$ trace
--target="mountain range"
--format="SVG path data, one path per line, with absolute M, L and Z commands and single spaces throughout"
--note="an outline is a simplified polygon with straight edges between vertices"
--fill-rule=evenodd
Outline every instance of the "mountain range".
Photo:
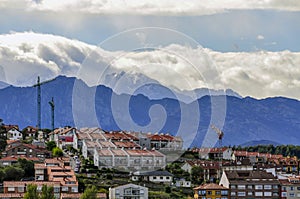
M 52 81 L 41 86 L 42 92 L 42 128 L 51 128 L 51 111 L 48 103 L 54 96 L 55 106 L 55 127 L 67 126 L 88 127 L 99 126 L 105 130 L 120 130 L 139 131 L 156 131 L 175 135 L 180 131 L 185 130 L 180 135 L 184 138 L 192 139 L 191 143 L 185 147 L 201 146 L 208 134 L 215 134 L 210 127 L 213 110 L 218 110 L 218 105 L 211 102 L 225 99 L 226 110 L 224 126 L 220 127 L 224 133 L 223 145 L 237 145 L 253 141 L 266 140 L 272 143 L 285 144 L 299 144 L 300 134 L 300 101 L 281 97 L 268 98 L 259 100 L 249 97 L 243 98 L 234 92 L 229 90 L 220 95 L 215 90 L 213 95 L 207 95 L 199 94 L 196 100 L 182 102 L 169 88 L 169 94 L 165 93 L 165 88 L 156 84 L 145 85 L 143 89 L 130 95 L 126 93 L 115 93 L 111 88 L 101 85 L 89 87 L 84 82 L 73 77 L 60 76 Z M 0 116 L 6 124 L 17 124 L 22 128 L 31 125 L 35 126 L 37 122 L 37 92 L 36 87 L 20 87 L 8 86 L 0 89 Z M 196 132 L 189 132 L 189 127 L 193 127 L 195 121 L 198 121 Z M 161 88 L 161 99 L 158 92 L 154 93 L 157 87 Z M 128 122 L 128 115 L 136 123 Z M 156 105 L 160 106 L 156 111 Z M 145 128 L 150 124 L 149 129 Z M 211 143 L 216 144 L 217 140 Z M 200 110 L 195 110 L 196 106 Z M 125 130 L 123 125 L 127 125 Z M 164 111 L 160 110 L 163 106 Z M 188 95 L 181 92 L 182 95 Z

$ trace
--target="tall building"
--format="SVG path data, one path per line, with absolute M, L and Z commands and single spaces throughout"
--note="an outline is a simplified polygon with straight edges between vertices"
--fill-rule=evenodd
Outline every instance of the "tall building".
M 296 177 L 292 176 L 294 177 L 289 177 L 286 179 L 284 179 L 280 180 L 281 188 L 281 198 L 283 199 L 287 199 L 300 198 L 300 177 L 298 176 Z
M 280 184 L 277 178 L 270 173 L 268 173 L 265 171 L 224 171 L 219 184 L 230 189 L 230 199 L 238 199 L 259 198 L 261 199 L 266 198 L 279 199 L 280 197 L 279 190 L 280 192 L 279 186 Z

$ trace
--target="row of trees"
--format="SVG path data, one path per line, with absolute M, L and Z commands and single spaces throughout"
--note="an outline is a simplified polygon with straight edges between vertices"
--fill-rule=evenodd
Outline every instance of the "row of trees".
M 13 166 L 0 167 L 0 182 L 7 181 L 17 181 L 22 179 L 23 178 L 30 177 L 34 176 L 34 163 L 31 161 L 27 161 L 29 160 L 19 158 L 18 161 L 18 163 Z
M 300 146 L 292 145 L 281 145 L 277 146 L 271 145 L 260 145 L 256 146 L 251 146 L 245 147 L 237 146 L 233 146 L 233 150 L 245 150 L 251 152 L 269 153 L 274 154 L 281 154 L 284 156 L 298 156 L 296 157 L 300 158 Z
M 49 187 L 45 185 L 42 186 L 42 191 L 39 193 L 37 189 L 37 185 L 31 184 L 30 183 L 27 187 L 26 194 L 25 192 L 24 199 L 55 199 L 53 189 L 53 187 Z
M 27 187 L 26 194 L 25 192 L 24 199 L 55 199 L 53 187 L 49 187 L 45 185 L 42 186 L 42 188 L 41 192 L 38 192 L 37 187 L 37 185 L 31 184 L 30 183 Z M 96 187 L 94 186 L 90 187 L 88 187 L 81 196 L 80 199 L 98 199 L 97 195 L 98 191 Z

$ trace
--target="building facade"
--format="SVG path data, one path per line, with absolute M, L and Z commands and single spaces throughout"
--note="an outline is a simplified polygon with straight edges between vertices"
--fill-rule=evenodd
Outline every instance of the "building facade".
M 262 199 L 265 198 L 280 199 L 280 184 L 277 178 L 272 175 L 272 174 L 265 171 L 224 171 L 219 184 L 222 186 L 227 187 L 230 191 L 230 199 L 239 199 L 258 198 Z
M 133 184 L 128 184 L 120 186 L 114 188 L 110 188 L 109 191 L 109 198 L 112 199 L 148 199 L 148 188 L 146 187 L 141 186 Z
M 226 199 L 230 198 L 229 195 L 229 189 L 223 186 L 217 185 L 219 184 L 210 183 L 208 184 L 204 184 L 194 188 L 194 199 Z

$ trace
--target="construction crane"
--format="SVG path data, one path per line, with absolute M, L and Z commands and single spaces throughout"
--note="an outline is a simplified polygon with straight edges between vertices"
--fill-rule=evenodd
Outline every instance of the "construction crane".
M 52 100 L 48 102 L 51 108 L 51 123 L 52 131 L 54 131 L 54 110 L 55 108 L 54 99 L 52 96 Z
M 37 129 L 40 130 L 41 128 L 41 85 L 45 84 L 55 79 L 55 78 L 41 82 L 40 83 L 40 78 L 38 75 L 37 83 L 32 87 L 37 87 Z
M 221 173 L 221 171 L 222 163 L 222 156 L 221 158 L 222 154 L 221 156 L 222 152 L 222 141 L 224 134 L 225 133 L 218 128 L 213 125 L 211 125 L 211 128 L 217 133 L 219 142 L 219 168 Z M 220 172 L 220 176 L 221 174 Z
M 222 139 L 224 135 L 224 132 L 222 131 L 218 128 L 213 125 L 211 125 L 211 128 L 217 133 L 219 142 L 219 146 L 221 149 L 222 145 Z

